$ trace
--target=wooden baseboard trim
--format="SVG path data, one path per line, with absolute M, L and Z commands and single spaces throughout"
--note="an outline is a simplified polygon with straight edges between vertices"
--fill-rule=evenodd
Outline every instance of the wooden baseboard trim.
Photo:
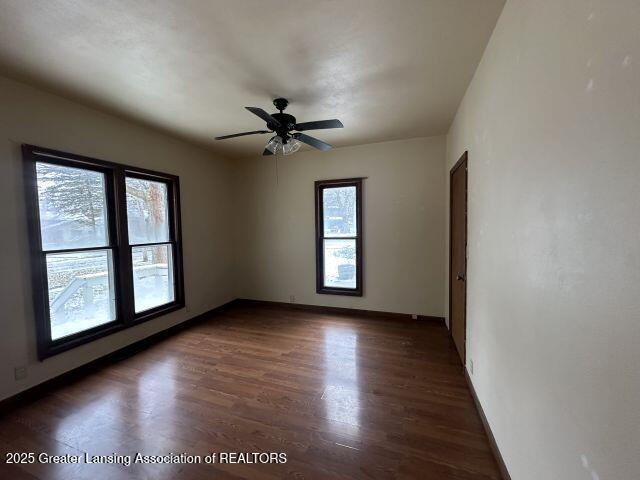
M 227 303 L 144 338 L 61 374 L 4 399 L 0 401 L 0 415 L 11 410 L 17 406 L 44 396 L 50 390 L 73 382 L 91 372 L 110 364 L 127 358 L 179 332 L 220 313 L 237 301 L 233 300 Z
M 493 434 L 475 390 L 473 384 L 465 366 L 464 371 L 465 377 L 477 409 L 481 418 L 484 429 L 489 440 L 490 446 L 499 468 L 503 480 L 511 480 L 511 478 L 501 453 L 498 447 Z
M 248 299 L 241 298 L 234 301 L 239 305 L 250 305 L 266 307 L 271 307 L 311 311 L 320 313 L 339 314 L 378 318 L 397 319 L 411 319 L 411 314 L 407 314 L 369 310 L 347 308 L 343 307 L 337 307 L 317 305 L 280 302 Z M 444 323 L 444 317 L 419 315 L 417 320 L 426 321 L 430 321 Z

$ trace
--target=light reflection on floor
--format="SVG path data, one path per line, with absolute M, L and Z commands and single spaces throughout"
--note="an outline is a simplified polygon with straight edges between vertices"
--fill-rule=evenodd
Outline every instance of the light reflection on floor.
M 176 359 L 172 357 L 151 368 L 147 368 L 139 378 L 137 388 L 137 400 L 140 409 L 149 413 L 138 418 L 138 442 L 136 446 L 136 451 L 146 454 L 154 454 L 173 451 L 177 443 L 171 440 L 176 434 L 175 429 L 176 425 L 172 422 L 160 422 L 160 418 L 171 418 L 175 417 L 177 387 L 176 382 L 177 368 Z M 164 464 L 162 465 L 145 465 L 139 466 L 138 471 L 145 476 L 159 480 L 176 478 L 176 465 Z
M 95 453 L 102 453 L 103 448 L 108 449 L 123 443 L 121 432 L 137 430 L 143 446 L 146 439 L 152 440 L 154 435 L 148 435 L 156 426 L 154 416 L 166 414 L 167 410 L 175 407 L 177 369 L 173 357 L 144 370 L 137 380 L 137 388 L 135 396 L 128 395 L 122 390 L 114 388 L 105 388 L 105 395 L 95 392 L 83 407 L 62 418 L 56 426 L 55 437 L 73 447 L 81 450 L 91 446 Z M 138 415 L 137 419 L 132 419 L 124 413 L 133 409 Z M 101 435 L 87 437 L 87 431 L 102 431 Z M 170 435 L 172 431 L 162 432 Z M 113 387 L 114 383 L 107 381 Z M 169 424 L 165 430 L 173 425 Z
M 91 393 L 91 399 L 82 407 L 60 419 L 55 428 L 54 437 L 60 442 L 53 445 L 62 449 L 51 450 L 51 454 L 76 454 L 102 455 L 121 454 L 134 456 L 137 451 L 146 454 L 158 454 L 179 450 L 180 440 L 173 440 L 176 426 L 171 422 L 159 422 L 159 418 L 175 416 L 170 410 L 176 409 L 176 377 L 178 373 L 176 358 L 169 358 L 143 370 L 137 378 L 132 375 L 131 379 L 137 383 L 133 396 L 123 389 L 113 388 L 118 384 L 107 377 L 103 395 L 100 390 Z M 129 473 L 159 480 L 169 480 L 176 477 L 179 469 L 174 465 L 140 465 L 129 467 L 118 465 L 84 465 L 80 467 L 72 465 L 52 465 L 47 472 L 50 479 L 85 478 L 80 472 L 100 478 L 105 475 L 109 478 L 126 478 Z M 131 410 L 139 414 L 135 419 L 129 415 Z M 78 385 L 78 394 L 86 394 Z
M 333 430 L 339 433 L 357 435 L 360 423 L 360 396 L 358 380 L 357 350 L 358 344 L 357 332 L 348 328 L 330 326 L 325 329 L 324 334 L 325 366 L 325 386 L 322 397 L 324 402 L 326 418 L 331 421 Z
M 176 379 L 177 371 L 175 358 L 169 358 L 163 362 L 155 365 L 151 368 L 147 368 L 139 378 L 137 387 L 138 391 L 138 396 L 137 400 L 143 410 L 152 412 L 162 409 L 170 408 L 175 404 L 176 386 Z

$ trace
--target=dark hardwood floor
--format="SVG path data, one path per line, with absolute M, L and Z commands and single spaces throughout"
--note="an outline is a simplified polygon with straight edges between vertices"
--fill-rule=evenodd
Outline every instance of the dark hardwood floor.
M 0 439 L 3 461 L 0 465 L 0 479 L 238 479 L 312 478 L 317 479 L 500 479 L 499 473 L 463 374 L 459 359 L 444 326 L 436 322 L 371 318 L 317 313 L 273 307 L 237 305 L 206 322 L 200 323 L 131 357 L 101 369 L 0 417 Z M 44 452 L 57 455 L 159 454 L 184 453 L 204 456 L 212 452 L 285 452 L 288 460 L 283 464 L 136 464 L 129 467 L 115 464 L 6 464 L 5 452 Z

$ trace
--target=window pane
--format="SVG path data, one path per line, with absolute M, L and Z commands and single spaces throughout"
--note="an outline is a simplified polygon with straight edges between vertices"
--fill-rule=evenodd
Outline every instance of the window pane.
M 324 236 L 357 236 L 356 213 L 356 186 L 348 186 L 350 187 L 327 188 L 323 189 L 323 214 Z
M 324 240 L 324 286 L 356 289 L 356 242 L 353 238 L 348 240 Z
M 113 265 L 110 251 L 106 250 L 75 252 L 46 255 L 50 317 L 51 325 L 51 336 L 54 340 L 104 324 L 116 319 L 115 306 L 115 292 L 113 280 Z
M 165 183 L 126 177 L 126 189 L 129 243 L 136 244 L 156 243 L 169 241 L 168 198 L 167 186 Z
M 50 250 L 106 246 L 108 242 L 108 230 L 105 189 L 105 179 L 103 173 L 84 169 L 61 166 L 47 163 L 37 162 L 36 167 L 42 242 L 42 250 Z
M 138 247 L 132 247 L 134 288 L 134 300 L 136 313 L 174 301 L 174 288 L 172 254 L 171 245 L 154 245 L 156 246 Z

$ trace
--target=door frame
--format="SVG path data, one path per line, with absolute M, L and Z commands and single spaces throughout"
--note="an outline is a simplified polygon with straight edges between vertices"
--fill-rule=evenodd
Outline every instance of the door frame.
M 464 350 L 463 367 L 466 368 L 467 347 L 466 349 L 467 337 L 467 285 L 468 271 L 467 273 L 468 260 L 467 256 L 468 252 L 468 151 L 465 151 L 450 171 L 449 178 L 449 288 L 448 292 L 449 314 L 449 332 L 452 339 L 453 339 L 452 295 L 453 274 L 452 270 L 453 256 L 452 228 L 453 208 L 453 185 L 452 178 L 457 169 L 464 165 L 467 171 L 465 178 L 465 194 L 464 198 L 465 206 L 465 216 L 464 220 L 465 224 L 464 264 L 465 268 L 464 291 Z

